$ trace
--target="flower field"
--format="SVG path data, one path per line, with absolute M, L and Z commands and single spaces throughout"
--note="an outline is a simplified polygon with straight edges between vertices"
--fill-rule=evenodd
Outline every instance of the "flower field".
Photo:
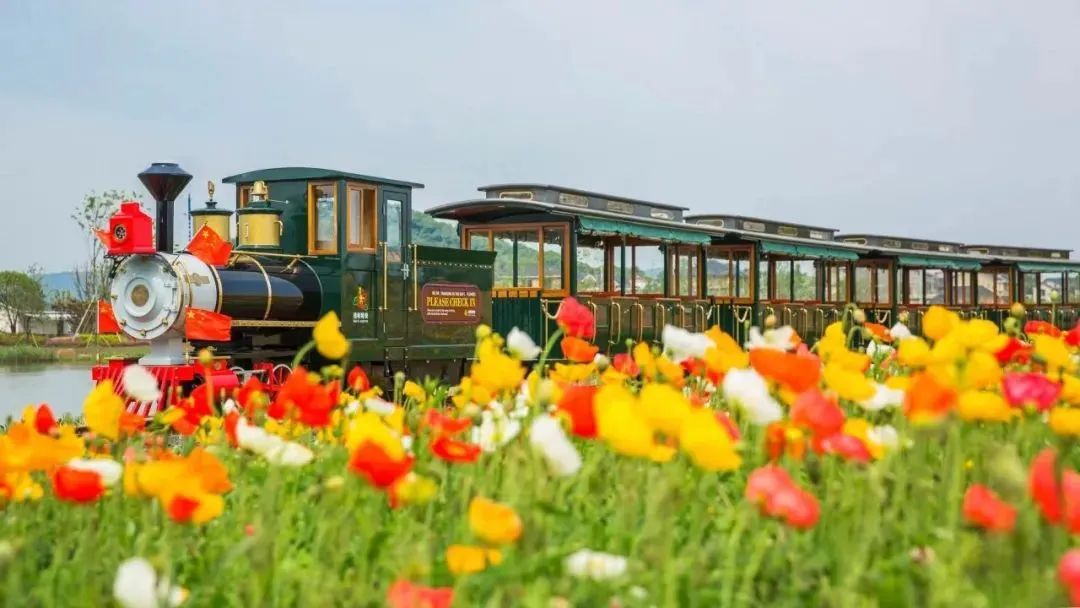
M 698 334 L 668 326 L 661 345 L 631 344 L 609 358 L 591 343 L 595 325 L 587 308 L 568 298 L 557 314 L 560 330 L 543 346 L 516 329 L 503 338 L 481 326 L 470 374 L 456 385 L 399 376 L 384 394 L 348 358 L 349 345 L 332 313 L 317 324 L 310 347 L 335 364 L 319 369 L 297 368 L 275 395 L 253 378 L 231 394 L 201 384 L 188 399 L 148 420 L 124 412 L 125 399 L 106 382 L 89 394 L 83 408 L 82 431 L 55 419 L 47 404 L 31 406 L 0 435 L 0 604 L 7 606 L 590 606 L 1057 606 L 1080 603 L 1080 473 L 1076 436 L 1080 434 L 1079 328 L 1064 333 L 1015 307 L 1003 327 L 934 307 L 923 317 L 923 336 L 866 322 L 854 307 L 814 345 L 806 345 L 790 327 L 753 328 L 744 346 L 717 329 Z M 159 398 L 154 376 L 132 365 L 121 382 L 128 399 Z

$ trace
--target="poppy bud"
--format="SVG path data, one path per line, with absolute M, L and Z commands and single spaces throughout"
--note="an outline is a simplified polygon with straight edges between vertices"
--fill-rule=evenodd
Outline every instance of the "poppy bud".
M 766 316 L 764 320 L 764 325 L 766 329 L 774 328 L 777 324 L 778 320 L 775 314 L 771 314 Z
M 198 360 L 201 365 L 205 367 L 210 367 L 213 362 L 213 356 L 210 350 L 204 348 L 199 351 L 198 356 Z
M 1010 316 L 1004 320 L 1003 325 L 1004 332 L 1008 334 L 1013 334 L 1018 333 L 1020 328 L 1020 324 L 1019 317 L 1015 316 Z M 1022 317 L 1022 312 L 1020 316 Z
M 485 324 L 481 324 L 476 327 L 475 334 L 477 340 L 482 340 L 487 337 L 491 335 L 491 328 Z
M 1019 302 L 1014 302 L 1010 308 L 1010 316 L 1017 318 L 1023 318 L 1026 314 L 1026 310 L 1023 304 Z
M 898 322 L 905 325 L 909 322 L 910 314 L 907 310 L 901 311 L 898 315 Z
M 992 486 L 1000 491 L 1003 497 L 1011 501 L 1020 501 L 1027 494 L 1028 476 L 1026 468 L 1020 459 L 1013 446 L 999 444 L 990 447 L 987 451 L 986 458 L 986 469 Z
M 861 324 L 865 323 L 867 319 L 866 314 L 864 310 L 860 308 L 856 308 L 853 313 L 853 319 L 856 324 Z

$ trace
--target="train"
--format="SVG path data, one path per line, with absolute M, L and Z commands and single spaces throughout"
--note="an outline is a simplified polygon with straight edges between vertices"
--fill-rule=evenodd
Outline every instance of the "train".
M 751 327 L 773 319 L 796 330 L 805 342 L 813 342 L 854 303 L 874 322 L 889 325 L 901 320 L 918 333 L 923 312 L 931 305 L 947 306 L 965 317 L 1003 321 L 1014 303 L 1024 303 L 1028 316 L 1065 328 L 1076 324 L 1080 307 L 1080 265 L 1067 249 L 970 244 L 865 233 L 839 233 L 836 229 L 725 213 L 690 214 L 687 207 L 540 183 L 505 183 L 479 187 L 480 196 L 433 206 L 424 213 L 457 224 L 458 248 L 416 243 L 411 232 L 412 192 L 423 184 L 337 170 L 301 167 L 259 169 L 225 177 L 221 182 L 235 186 L 234 210 L 219 207 L 211 187 L 206 205 L 189 213 L 196 231 L 210 230 L 232 248 L 227 258 L 211 263 L 172 242 L 175 201 L 192 177 L 174 163 L 155 163 L 138 175 L 157 205 L 153 219 L 136 203 L 125 204 L 109 221 L 109 256 L 114 262 L 108 300 L 102 308 L 121 332 L 150 344 L 150 352 L 138 361 L 158 377 L 166 395 L 178 395 L 210 377 L 216 388 L 228 389 L 254 374 L 272 390 L 283 381 L 316 321 L 331 310 L 338 314 L 354 360 L 371 378 L 386 380 L 398 372 L 455 381 L 466 373 L 474 351 L 476 326 L 486 324 L 504 335 L 514 326 L 545 342 L 555 329 L 554 317 L 563 299 L 574 296 L 595 314 L 596 344 L 606 353 L 624 352 L 628 341 L 657 342 L 666 324 L 700 332 L 715 324 L 742 343 Z M 194 310 L 228 318 L 227 334 L 208 341 L 189 336 L 185 325 Z M 94 381 L 112 380 L 119 391 L 123 368 L 134 361 L 115 359 L 93 368 Z M 196 365 L 192 354 L 210 347 L 214 365 Z M 147 415 L 168 403 L 130 404 Z

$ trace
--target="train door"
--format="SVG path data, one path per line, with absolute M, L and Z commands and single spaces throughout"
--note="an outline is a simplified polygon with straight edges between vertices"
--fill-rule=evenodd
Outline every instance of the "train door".
M 409 276 L 408 243 L 409 233 L 407 195 L 396 191 L 380 190 L 380 215 L 384 220 L 381 227 L 382 242 L 378 253 L 381 270 L 378 332 L 388 359 L 404 359 L 405 338 L 407 334 L 407 288 Z

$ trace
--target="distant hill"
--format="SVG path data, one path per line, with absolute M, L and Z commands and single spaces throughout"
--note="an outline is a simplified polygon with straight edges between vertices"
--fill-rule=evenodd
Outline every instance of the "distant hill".
M 449 222 L 438 220 L 421 212 L 414 211 L 412 215 L 412 232 L 414 243 L 424 245 L 458 248 L 459 240 L 455 225 Z M 70 271 L 46 273 L 42 277 L 42 282 L 47 299 L 62 291 L 75 293 L 75 280 L 74 273 Z

